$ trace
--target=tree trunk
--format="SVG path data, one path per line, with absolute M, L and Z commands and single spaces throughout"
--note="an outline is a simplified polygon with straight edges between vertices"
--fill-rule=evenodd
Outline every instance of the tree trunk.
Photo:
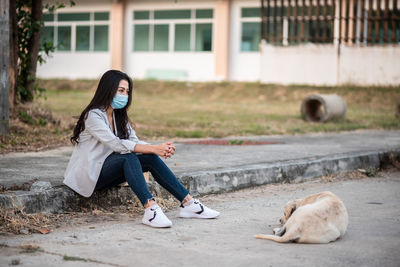
M 40 26 L 38 31 L 34 31 L 32 36 L 28 43 L 28 51 L 30 52 L 29 57 L 29 63 L 28 78 L 27 76 L 25 87 L 29 93 L 24 102 L 32 102 L 34 97 L 34 88 L 35 84 L 38 55 L 40 47 L 40 42 L 41 28 Z M 42 19 L 42 0 L 32 0 L 32 25 L 40 23 Z
M 9 22 L 9 0 L 0 0 L 0 135 L 8 134 L 9 130 L 9 72 L 9 40 L 10 36 L 9 29 L 10 29 Z
M 16 1 L 11 0 L 9 8 L 10 28 L 10 55 L 9 78 L 10 87 L 9 92 L 9 101 L 10 109 L 12 109 L 16 103 L 16 96 L 17 90 L 16 86 L 17 76 L 17 71 L 18 49 L 18 37 L 16 9 Z

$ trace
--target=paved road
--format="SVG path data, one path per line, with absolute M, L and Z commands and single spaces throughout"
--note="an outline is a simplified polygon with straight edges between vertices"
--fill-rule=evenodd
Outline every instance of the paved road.
M 275 142 L 277 144 L 249 146 L 222 146 L 200 145 L 176 142 L 177 152 L 172 158 L 165 161 L 178 177 L 197 172 L 216 171 L 233 168 L 237 170 L 252 165 L 263 165 L 293 160 L 310 160 L 323 157 L 333 157 L 339 155 L 349 155 L 353 153 L 374 152 L 385 150 L 395 150 L 400 148 L 400 131 L 390 131 L 368 130 L 337 133 L 313 134 L 293 136 L 278 136 L 234 137 L 228 139 L 240 139 Z M 64 147 L 49 151 L 25 153 L 15 153 L 0 155 L 0 185 L 7 187 L 18 185 L 37 179 L 50 182 L 54 185 L 60 185 L 63 179 L 63 175 L 72 151 L 72 147 Z
M 262 186 L 230 193 L 210 196 L 203 198 L 204 203 L 222 212 L 220 218 L 213 220 L 179 219 L 176 211 L 166 212 L 175 225 L 169 229 L 154 229 L 140 224 L 140 216 L 128 221 L 107 221 L 95 224 L 87 224 L 58 229 L 47 235 L 38 235 L 7 237 L 0 237 L 0 242 L 12 246 L 17 246 L 22 243 L 39 245 L 45 252 L 28 253 L 20 254 L 19 249 L 0 247 L 0 266 L 8 266 L 13 259 L 19 259 L 21 266 L 209 266 L 378 266 L 399 266 L 400 256 L 400 172 L 388 172 L 372 178 L 325 183 L 315 180 L 305 183 Z M 269 241 L 254 239 L 254 234 L 271 232 L 281 215 L 283 207 L 288 200 L 329 189 L 336 194 L 344 201 L 349 213 L 349 225 L 345 237 L 333 243 L 323 245 L 289 244 L 280 244 Z M 99 262 L 65 261 L 60 255 L 75 256 Z

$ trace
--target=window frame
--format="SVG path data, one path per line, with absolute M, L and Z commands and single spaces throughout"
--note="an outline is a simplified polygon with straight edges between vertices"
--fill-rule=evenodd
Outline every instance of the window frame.
M 207 8 L 203 7 L 193 8 L 186 8 L 185 7 L 178 9 L 133 9 L 130 13 L 131 17 L 130 21 L 131 31 L 132 35 L 131 40 L 132 41 L 130 49 L 131 53 L 213 53 L 215 48 L 214 41 L 215 9 L 212 7 Z M 209 23 L 212 25 L 211 30 L 212 37 L 211 40 L 211 51 L 196 51 L 195 49 L 196 39 L 195 41 L 196 36 L 195 32 L 196 28 L 196 24 L 202 24 Z M 175 50 L 175 28 L 177 24 L 190 24 L 190 50 L 183 51 Z M 169 30 L 168 51 L 158 51 L 154 50 L 154 26 L 159 24 L 168 24 Z M 145 51 L 135 51 L 135 45 L 134 39 L 135 37 L 135 33 L 134 29 L 135 25 L 149 25 L 149 50 Z M 155 11 L 173 11 L 175 10 L 190 10 L 190 18 L 180 19 L 182 18 L 168 19 L 155 19 L 154 17 Z M 212 10 L 212 18 L 196 18 L 196 10 Z M 134 13 L 138 11 L 143 12 L 149 11 L 149 19 L 134 19 Z
M 261 24 L 262 20 L 260 16 L 256 17 L 242 17 L 242 9 L 249 8 L 261 8 L 257 6 L 240 6 L 239 9 L 239 22 L 240 20 L 239 27 L 239 53 L 258 53 L 260 52 L 259 48 L 258 50 L 244 51 L 242 49 L 243 27 L 243 24 L 246 23 L 258 23 L 261 29 Z M 260 42 L 261 40 L 261 30 L 260 32 Z
M 48 14 L 53 14 L 53 21 L 44 21 L 44 27 L 53 27 L 54 29 L 53 43 L 55 47 L 55 52 L 58 53 L 110 53 L 110 28 L 111 24 L 110 17 L 110 10 L 102 10 L 86 11 L 82 11 L 71 12 L 63 12 L 45 13 Z M 95 26 L 107 26 L 108 28 L 107 50 L 102 50 L 102 51 L 94 49 L 94 32 Z M 79 26 L 89 26 L 89 50 L 77 50 L 76 44 L 77 40 L 76 41 L 77 27 Z M 62 27 L 67 26 L 71 27 L 71 33 L 70 50 L 60 50 L 57 48 L 58 42 L 58 27 Z M 65 14 L 68 13 L 90 13 L 89 20 L 82 21 L 80 20 L 74 21 L 59 21 L 58 18 L 59 14 Z M 108 13 L 108 20 L 95 20 L 95 13 Z

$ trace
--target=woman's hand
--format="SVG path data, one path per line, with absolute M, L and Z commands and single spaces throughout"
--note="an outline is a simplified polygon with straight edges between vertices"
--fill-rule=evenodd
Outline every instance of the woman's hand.
M 172 142 L 166 142 L 161 144 L 155 145 L 153 145 L 154 151 L 153 153 L 157 155 L 166 159 L 171 157 L 175 153 L 176 149 Z
M 176 149 L 172 142 L 167 142 L 155 145 L 143 144 L 136 144 L 135 148 L 132 152 L 147 154 L 155 154 L 166 159 L 172 157 L 170 156 L 174 155 Z

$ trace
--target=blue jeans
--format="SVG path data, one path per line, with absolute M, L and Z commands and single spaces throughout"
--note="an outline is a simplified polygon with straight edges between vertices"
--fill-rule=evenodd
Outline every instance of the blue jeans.
M 116 153 L 112 153 L 105 160 L 96 185 L 95 190 L 100 190 L 115 186 L 123 182 L 127 181 L 129 185 L 141 202 L 143 206 L 153 197 L 149 190 L 142 172 L 150 171 L 157 182 L 181 202 L 182 202 L 189 193 L 187 189 L 183 186 L 172 172 L 158 156 L 154 154 L 141 154 L 137 155 L 134 153 L 122 154 Z

